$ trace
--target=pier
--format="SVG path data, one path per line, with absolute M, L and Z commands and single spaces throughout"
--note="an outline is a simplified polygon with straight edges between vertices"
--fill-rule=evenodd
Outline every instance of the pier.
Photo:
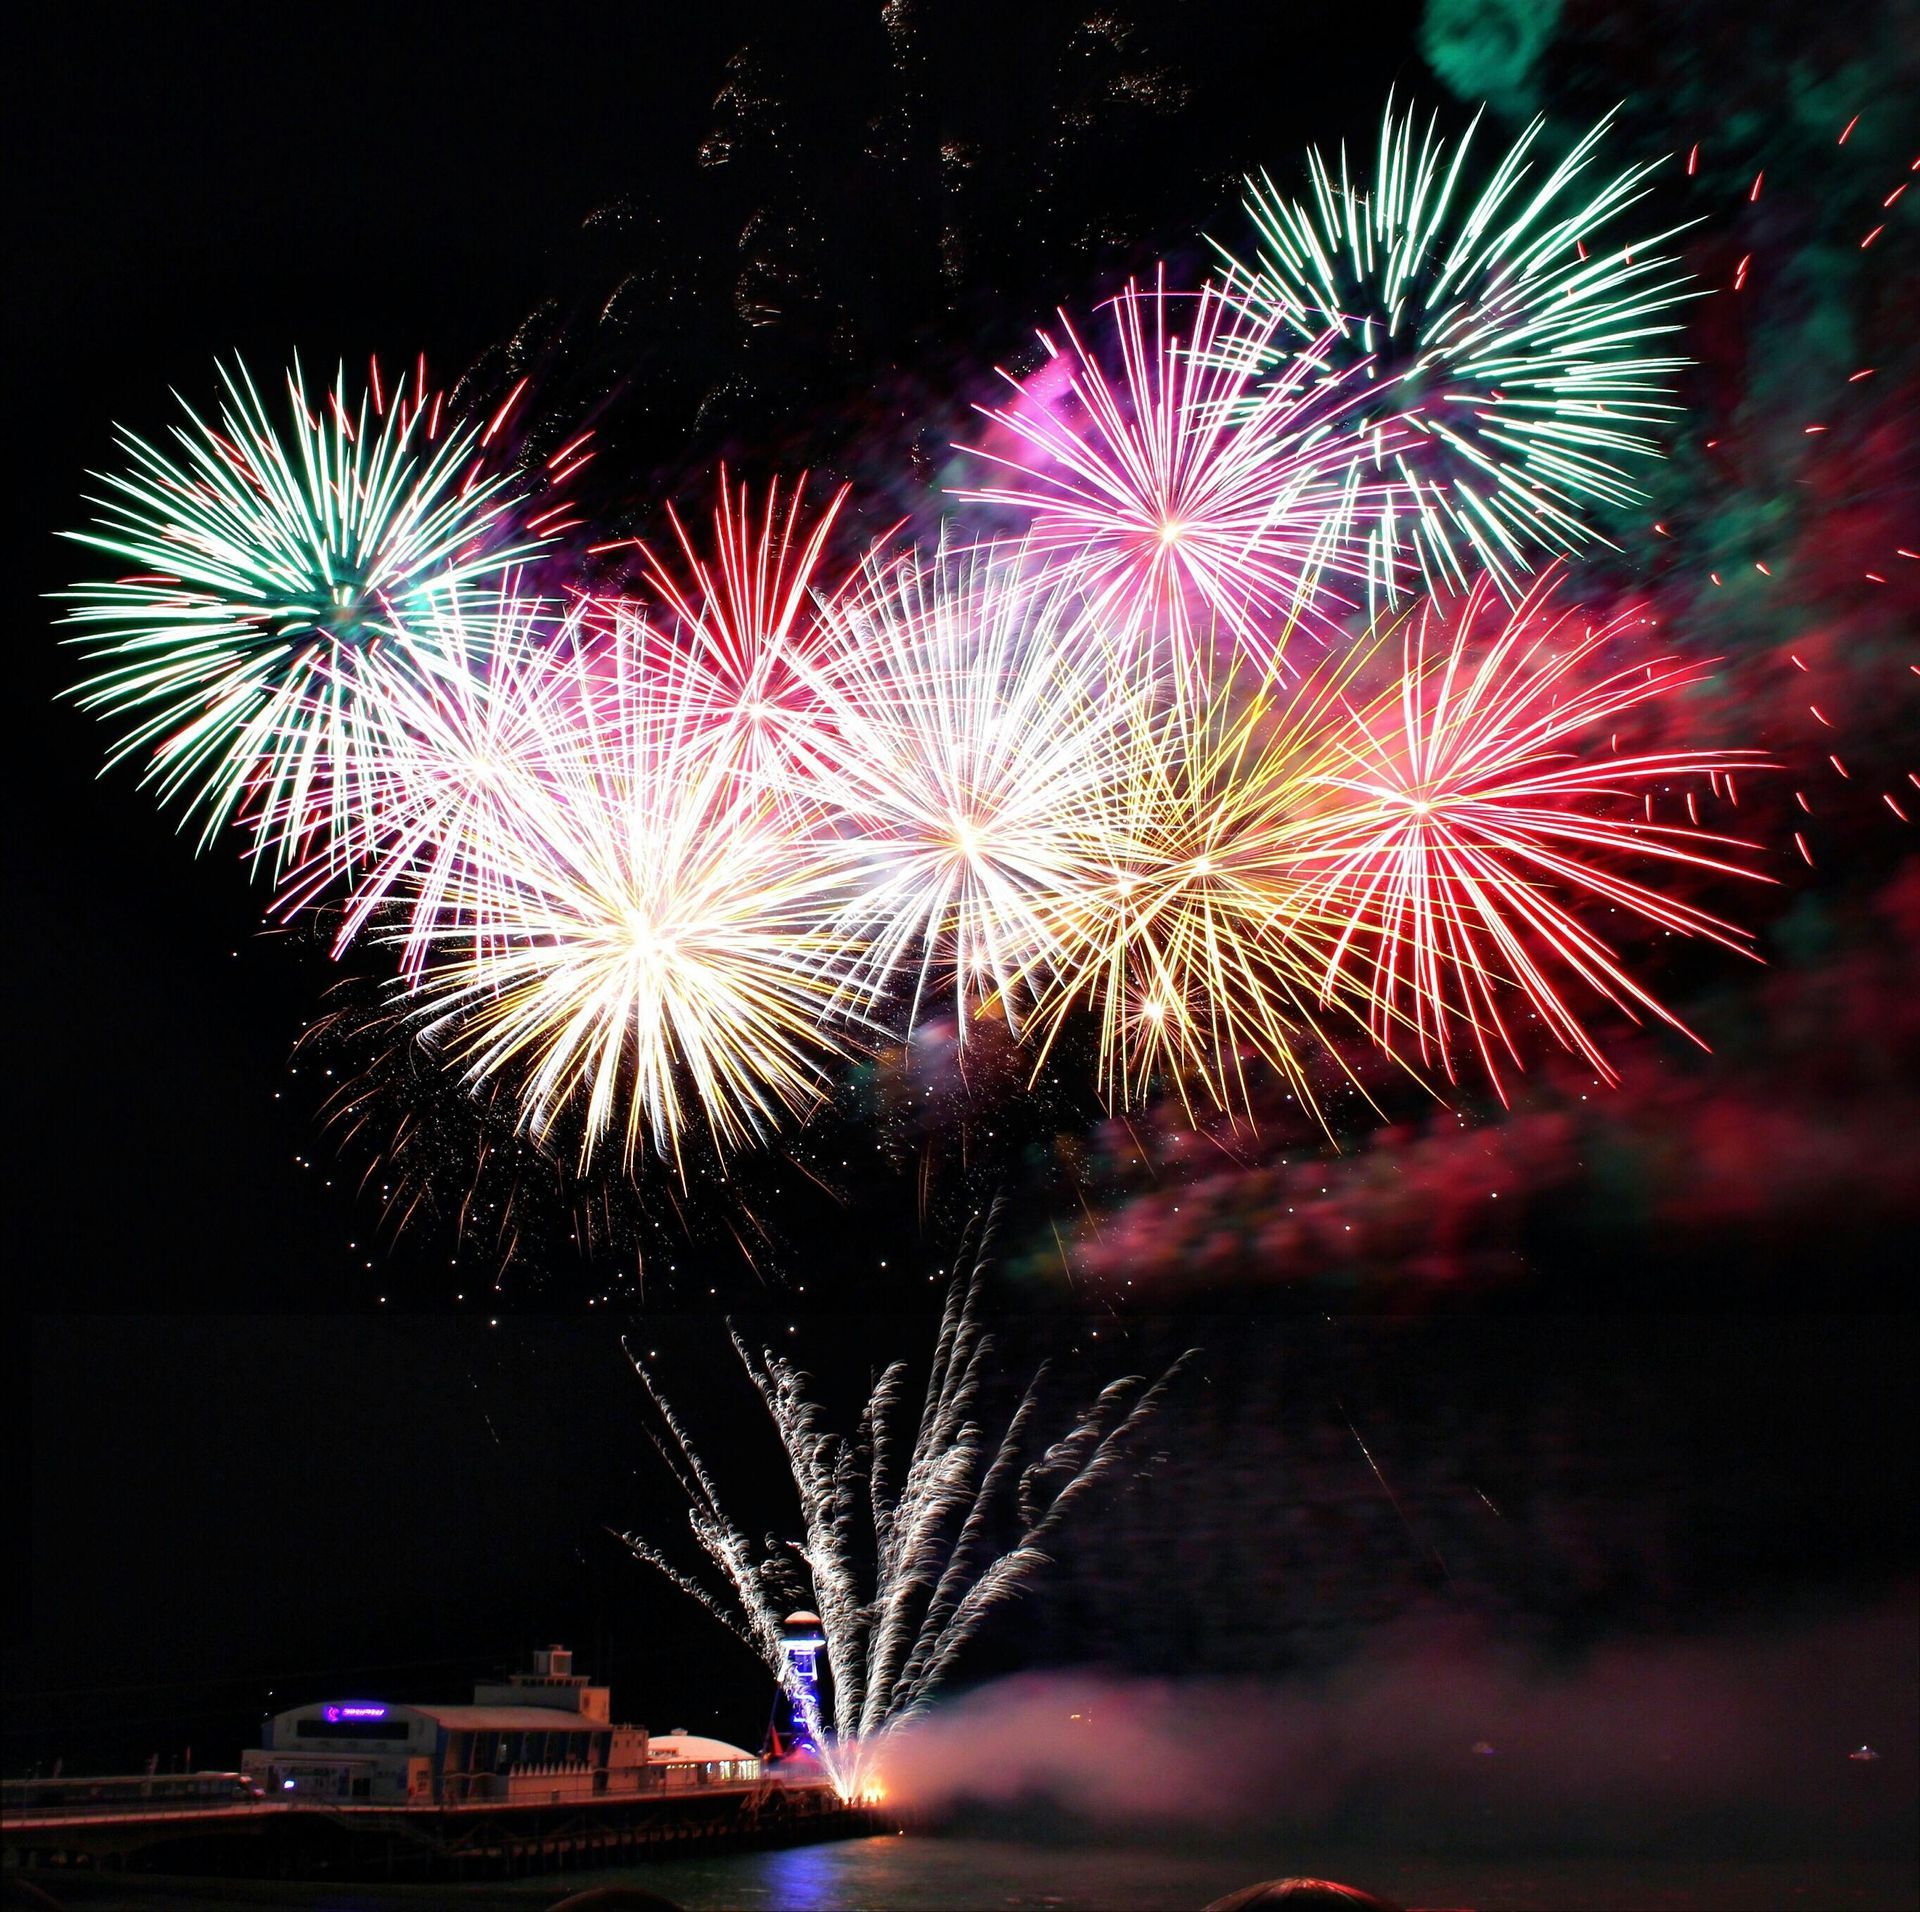
M 875 1809 L 843 1804 L 828 1785 L 760 1780 L 751 1784 L 721 1785 L 639 1795 L 389 1806 L 267 1800 L 209 1804 L 8 1811 L 0 1825 L 5 1870 L 42 1881 L 57 1894 L 60 1877 L 102 1871 L 262 1879 L 417 1882 L 514 1879 L 627 1862 L 698 1847 L 718 1850 L 863 1836 L 885 1828 Z

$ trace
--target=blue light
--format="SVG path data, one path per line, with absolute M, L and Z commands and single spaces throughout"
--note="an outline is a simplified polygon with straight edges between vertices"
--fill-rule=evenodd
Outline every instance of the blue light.
M 805 1704 L 790 1699 L 790 1735 L 793 1745 L 817 1756 L 819 1751 L 809 1724 L 809 1716 L 816 1719 L 822 1715 L 816 1654 L 825 1642 L 817 1637 L 783 1640 L 783 1649 L 790 1671 L 788 1689 L 790 1696 L 796 1683 L 805 1696 Z

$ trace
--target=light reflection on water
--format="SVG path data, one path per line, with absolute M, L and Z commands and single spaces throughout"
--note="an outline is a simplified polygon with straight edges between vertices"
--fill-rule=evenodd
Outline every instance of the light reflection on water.
M 650 1863 L 624 1869 L 556 1874 L 543 1879 L 443 1885 L 306 1885 L 284 1882 L 145 1880 L 82 1873 L 58 1880 L 58 1898 L 81 1912 L 311 1912 L 546 1912 L 561 1899 L 595 1885 L 631 1884 L 662 1895 L 685 1912 L 1199 1912 L 1213 1899 L 1260 1880 L 1307 1873 L 1367 1888 L 1409 1908 L 1470 1908 L 1490 1912 L 1754 1912 L 1754 1907 L 1817 1906 L 1828 1912 L 1873 1912 L 1920 1903 L 1920 1882 L 1913 1859 L 1689 1859 L 1615 1855 L 1486 1857 L 1358 1851 L 1255 1835 L 1184 1851 L 1104 1843 L 1044 1845 L 961 1837 L 878 1838 Z
M 1815 1857 L 1804 1860 L 1657 1859 L 1619 1856 L 1493 1858 L 1328 1850 L 1312 1841 L 1264 1843 L 1256 1837 L 1183 1852 L 1111 1844 L 1045 1845 L 956 1837 L 884 1837 L 654 1864 L 619 1876 L 667 1896 L 687 1912 L 1200 1912 L 1210 1901 L 1260 1880 L 1305 1874 L 1361 1886 L 1408 1907 L 1473 1907 L 1486 1912 L 1604 1912 L 1630 1904 L 1658 1912 L 1751 1912 L 1755 1906 L 1802 1904 L 1856 1912 L 1915 1902 L 1915 1867 L 1906 1862 Z
M 636 1880 L 694 1912 L 905 1912 L 1041 1912 L 1196 1912 L 1210 1900 L 1266 1875 L 1230 1854 L 1199 1856 L 1087 1847 L 1047 1848 L 977 1839 L 893 1836 L 649 1865 Z

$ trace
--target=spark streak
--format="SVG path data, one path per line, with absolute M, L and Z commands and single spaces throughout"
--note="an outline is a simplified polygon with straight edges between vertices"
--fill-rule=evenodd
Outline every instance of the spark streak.
M 803 820 L 696 747 L 707 713 L 685 697 L 664 697 L 631 636 L 618 634 L 604 646 L 553 662 L 524 709 L 537 731 L 536 774 L 516 780 L 510 803 L 472 806 L 458 855 L 431 863 L 435 887 L 418 894 L 423 916 L 401 933 L 421 947 L 417 1019 L 426 1041 L 446 1045 L 471 1084 L 512 1076 L 527 1131 L 544 1142 L 564 1120 L 577 1125 L 582 1166 L 616 1129 L 630 1168 L 643 1136 L 684 1174 L 682 1144 L 695 1118 L 723 1149 L 760 1134 L 819 1095 L 838 1040 L 831 1027 L 841 946 L 820 924 L 830 909 L 834 876 L 810 850 Z M 509 678 L 500 694 L 515 698 L 522 686 Z
M 1487 570 L 1510 599 L 1522 592 L 1532 551 L 1566 551 L 1596 535 L 1577 513 L 1584 499 L 1617 506 L 1640 498 L 1623 465 L 1659 452 L 1654 430 L 1678 411 L 1665 394 L 1683 358 L 1651 347 L 1679 327 L 1669 313 L 1691 294 L 1689 276 L 1663 247 L 1683 227 L 1621 241 L 1600 236 L 1647 194 L 1648 164 L 1628 169 L 1595 189 L 1584 179 L 1612 117 L 1597 124 L 1543 178 L 1535 175 L 1543 119 L 1528 126 L 1475 193 L 1469 161 L 1478 119 L 1451 154 L 1431 118 L 1423 134 L 1389 102 L 1371 184 L 1356 182 L 1343 147 L 1336 167 L 1317 151 L 1309 155 L 1310 202 L 1287 198 L 1266 174 L 1249 183 L 1247 206 L 1259 243 L 1253 265 L 1222 248 L 1228 294 L 1273 333 L 1267 350 L 1277 378 L 1288 380 L 1298 344 L 1337 334 L 1336 370 L 1357 356 L 1376 388 L 1367 423 L 1394 422 L 1408 438 L 1382 461 L 1399 486 L 1399 509 L 1372 523 L 1372 581 L 1390 603 L 1398 596 L 1401 565 L 1411 559 L 1429 591 L 1465 589 L 1475 569 Z
M 1155 662 L 1166 649 L 1183 670 L 1218 629 L 1257 653 L 1302 620 L 1324 631 L 1342 603 L 1325 582 L 1365 549 L 1352 545 L 1353 518 L 1371 499 L 1356 474 L 1363 441 L 1338 428 L 1351 397 L 1324 367 L 1320 345 L 1282 356 L 1274 350 L 1281 313 L 1241 321 L 1213 286 L 1190 298 L 1168 293 L 1163 276 L 1150 291 L 1131 283 L 1110 304 L 1119 378 L 1112 379 L 1063 314 L 1064 350 L 1068 404 L 1031 396 L 981 412 L 1019 444 L 1008 453 L 977 445 L 973 454 L 1007 474 L 993 484 L 954 490 L 956 498 L 1013 507 L 1025 515 L 1032 553 L 1052 560 L 1087 596 L 1092 617 L 1120 640 L 1138 642 Z M 1172 316 L 1184 305 L 1190 314 L 1183 327 Z
M 653 1441 L 687 1498 L 693 1536 L 718 1575 L 718 1586 L 678 1568 L 653 1540 L 633 1532 L 621 1536 L 631 1552 L 697 1601 L 760 1655 L 800 1711 L 836 1792 L 848 1801 L 875 1793 L 888 1739 L 928 1710 L 962 1653 L 992 1612 L 1033 1583 L 1077 1506 L 1121 1469 L 1128 1444 L 1155 1413 L 1183 1362 L 1152 1383 L 1134 1376 L 1110 1383 L 1036 1456 L 1045 1370 L 1029 1383 L 997 1441 L 984 1432 L 982 1402 L 994 1343 L 979 1322 L 984 1268 L 979 1262 L 950 1284 L 919 1417 L 910 1432 L 900 1424 L 907 1400 L 908 1364 L 896 1361 L 881 1374 L 853 1435 L 834 1431 L 799 1368 L 771 1350 L 754 1353 L 736 1331 L 733 1345 L 781 1440 L 799 1501 L 801 1541 L 757 1547 L 725 1510 L 719 1487 L 643 1359 L 627 1350 L 666 1431 Z M 832 1682 L 832 1731 L 782 1650 L 781 1615 L 798 1602 L 820 1613 Z
M 1547 603 L 1557 580 L 1548 575 L 1505 617 L 1486 579 L 1450 612 L 1427 606 L 1407 623 L 1397 693 L 1368 710 L 1354 710 L 1339 768 L 1315 774 L 1334 800 L 1317 817 L 1301 853 L 1325 900 L 1347 919 L 1332 948 L 1328 981 L 1364 981 L 1373 1036 L 1388 1050 L 1410 1029 L 1422 1057 L 1456 1079 L 1455 1032 L 1464 1025 L 1487 1074 L 1504 1095 L 1502 1068 L 1522 1059 L 1509 1010 L 1516 993 L 1558 1041 L 1612 1081 L 1614 1072 L 1567 997 L 1561 978 L 1592 991 L 1634 1019 L 1646 1013 L 1699 1040 L 1627 970 L 1617 950 L 1575 912 L 1590 903 L 1660 929 L 1750 953 L 1745 931 L 1622 873 L 1622 862 L 1758 879 L 1722 853 L 1748 845 L 1708 832 L 1635 820 L 1619 803 L 1665 784 L 1758 766 L 1761 754 L 1744 750 L 1601 751 L 1598 741 L 1617 718 L 1702 679 L 1701 669 L 1661 657 L 1590 675 L 1602 652 L 1638 619 L 1629 613 L 1597 627 Z

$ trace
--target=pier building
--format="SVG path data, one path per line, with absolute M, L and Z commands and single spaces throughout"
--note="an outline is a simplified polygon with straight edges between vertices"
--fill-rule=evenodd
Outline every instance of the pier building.
M 272 1716 L 260 1746 L 244 1753 L 240 1768 L 269 1798 L 351 1805 L 460 1805 L 479 1802 L 550 1804 L 692 1786 L 749 1783 L 759 1778 L 761 1762 L 740 1748 L 678 1734 L 651 1744 L 646 1727 L 612 1722 L 610 1690 L 575 1672 L 569 1649 L 555 1645 L 534 1653 L 531 1669 L 475 1686 L 471 1704 L 402 1704 L 367 1698 L 322 1699 Z

